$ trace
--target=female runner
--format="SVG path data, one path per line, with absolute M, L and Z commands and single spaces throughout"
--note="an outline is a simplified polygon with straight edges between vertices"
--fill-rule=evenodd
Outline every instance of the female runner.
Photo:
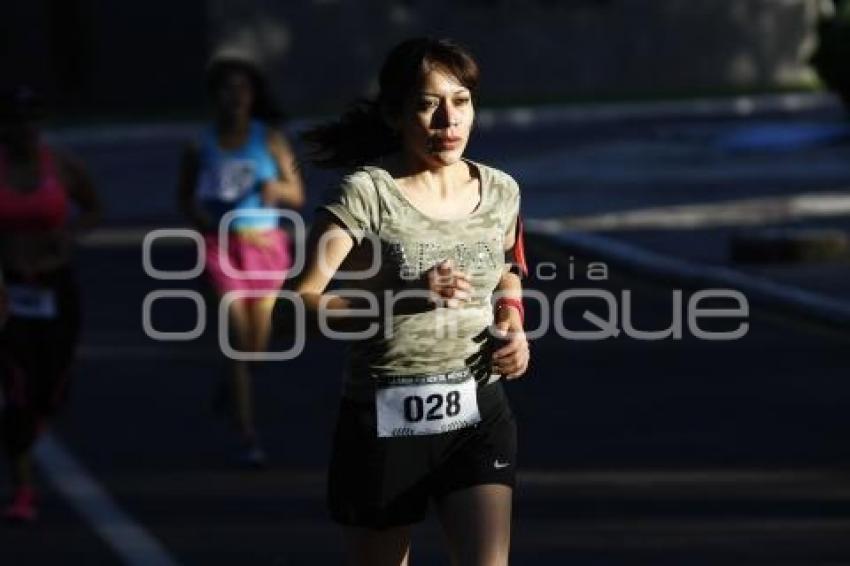
M 328 482 L 329 507 L 333 518 L 345 527 L 350 563 L 369 566 L 407 564 L 411 525 L 423 519 L 429 501 L 434 501 L 455 565 L 504 565 L 508 562 L 512 493 L 516 470 L 516 426 L 499 378 L 515 379 L 525 373 L 530 356 L 524 332 L 520 277 L 511 266 L 524 266 L 518 234 L 519 189 L 507 173 L 463 157 L 474 121 L 478 67 L 469 53 L 451 41 L 422 38 L 405 41 L 391 51 L 381 69 L 377 100 L 357 104 L 337 122 L 311 129 L 304 137 L 315 146 L 314 161 L 320 165 L 351 168 L 317 219 L 310 236 L 305 271 L 291 283 L 306 308 L 308 325 L 354 336 L 334 440 Z M 292 332 L 293 302 L 282 297 L 277 303 L 274 320 L 282 333 Z M 345 274 L 342 289 L 327 290 L 331 279 Z
M 15 521 L 36 520 L 38 508 L 31 467 L 31 447 L 66 398 L 70 368 L 76 346 L 80 321 L 80 305 L 72 265 L 71 244 L 76 234 L 93 226 L 98 219 L 100 207 L 90 178 L 80 162 L 40 142 L 38 125 L 43 113 L 43 105 L 39 97 L 26 87 L 18 87 L 0 95 L 0 273 L 0 379 L 2 386 L 0 421 L 4 450 L 9 459 L 14 490 L 11 504 L 5 510 L 5 518 Z M 71 204 L 77 205 L 79 214 L 73 215 Z
M 247 291 L 255 293 L 235 299 L 229 306 L 229 323 L 239 351 L 262 352 L 267 348 L 271 326 L 270 315 L 276 293 L 283 283 L 284 273 L 291 263 L 288 235 L 279 226 L 278 207 L 300 207 L 304 200 L 302 185 L 289 144 L 277 126 L 278 114 L 272 104 L 264 78 L 255 65 L 246 59 L 231 57 L 220 57 L 213 60 L 208 70 L 208 89 L 216 107 L 213 125 L 205 133 L 199 145 L 187 147 L 183 157 L 179 181 L 179 205 L 186 217 L 204 236 L 206 256 L 206 272 L 219 298 L 229 291 Z M 233 413 L 244 444 L 240 458 L 247 465 L 261 466 L 267 461 L 255 427 L 251 376 L 249 362 L 232 360 L 230 394 L 224 390 L 220 398 L 233 403 Z M 236 215 L 226 226 L 227 244 L 220 240 L 219 228 L 227 213 L 235 211 Z M 265 271 L 269 275 L 258 278 L 248 276 L 250 271 Z

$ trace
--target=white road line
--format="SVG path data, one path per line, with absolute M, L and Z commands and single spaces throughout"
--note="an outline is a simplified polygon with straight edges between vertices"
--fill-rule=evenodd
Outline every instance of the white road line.
M 41 438 L 34 451 L 34 457 L 47 481 L 56 491 L 63 495 L 76 510 L 90 525 L 99 536 L 115 551 L 125 564 L 133 566 L 176 566 L 180 563 L 167 552 L 163 545 L 137 523 L 115 503 L 113 499 L 51 434 L 47 433 Z
M 527 218 L 526 225 L 530 228 L 537 228 L 549 232 L 564 230 L 589 230 L 694 229 L 730 226 L 756 226 L 811 219 L 833 218 L 850 216 L 850 194 L 846 189 L 841 191 L 804 193 L 778 197 L 747 198 L 718 202 L 636 208 L 583 216 L 574 216 L 539 218 Z M 79 239 L 79 246 L 89 248 L 107 248 L 140 246 L 148 233 L 154 230 L 175 228 L 162 226 L 97 229 Z M 189 237 L 158 238 L 156 246 L 173 247 L 188 247 L 195 244 Z
M 842 217 L 850 216 L 850 193 L 845 192 L 807 193 L 779 197 L 751 198 L 711 203 L 700 203 L 632 209 L 608 212 L 594 215 L 539 219 L 529 218 L 525 223 L 530 228 L 539 228 L 550 232 L 562 230 L 608 230 L 679 229 L 702 229 L 714 227 L 733 227 L 766 225 L 803 220 Z
M 502 125 L 514 127 L 530 127 L 540 124 L 579 124 L 647 119 L 731 117 L 744 117 L 767 113 L 789 114 L 804 111 L 823 110 L 838 111 L 841 107 L 835 96 L 828 93 L 817 92 L 807 93 L 795 93 L 692 99 L 688 100 L 670 100 L 651 102 L 599 103 L 555 105 L 541 105 L 500 109 L 482 109 L 477 117 L 479 127 L 487 128 Z
M 612 238 L 589 233 L 561 231 L 554 227 L 537 225 L 529 228 L 527 232 L 550 238 L 566 250 L 600 261 L 610 262 L 638 273 L 649 274 L 656 278 L 663 278 L 689 287 L 710 289 L 717 288 L 733 289 L 742 292 L 750 302 L 759 306 L 776 308 L 803 318 L 844 328 L 850 327 L 850 302 L 795 286 L 721 266 L 703 264 L 656 252 L 649 249 Z

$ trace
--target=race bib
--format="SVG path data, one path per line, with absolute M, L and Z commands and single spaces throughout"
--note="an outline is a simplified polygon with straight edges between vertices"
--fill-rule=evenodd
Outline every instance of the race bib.
M 253 159 L 229 159 L 221 163 L 218 170 L 204 176 L 199 189 L 200 198 L 213 199 L 229 202 L 235 201 L 242 197 L 252 188 L 256 181 L 256 166 Z
M 472 426 L 481 420 L 477 403 L 476 383 L 473 377 L 464 372 L 458 376 L 443 374 L 434 376 L 400 377 L 378 387 L 376 391 L 377 429 L 379 437 L 417 436 L 439 434 Z
M 8 285 L 6 289 L 8 300 L 8 310 L 10 315 L 23 318 L 52 319 L 57 316 L 56 294 L 50 289 L 28 285 Z

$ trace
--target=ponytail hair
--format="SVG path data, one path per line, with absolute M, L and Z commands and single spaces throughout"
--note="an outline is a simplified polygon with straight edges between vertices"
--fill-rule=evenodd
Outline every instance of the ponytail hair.
M 308 160 L 320 167 L 332 168 L 339 167 L 354 167 L 374 161 L 381 156 L 392 153 L 401 147 L 400 135 L 388 125 L 384 119 L 378 101 L 363 98 L 357 101 L 337 120 L 316 126 L 301 135 L 302 139 L 309 144 Z
M 386 117 L 400 115 L 409 96 L 420 84 L 426 74 L 436 68 L 447 71 L 476 97 L 479 78 L 478 65 L 468 50 L 450 40 L 421 37 L 404 41 L 390 51 L 381 69 L 379 77 L 379 93 L 375 99 L 359 99 L 337 120 L 317 126 L 303 133 L 301 138 L 311 146 L 307 158 L 319 167 L 355 167 L 366 164 L 401 149 L 401 136 L 387 122 Z

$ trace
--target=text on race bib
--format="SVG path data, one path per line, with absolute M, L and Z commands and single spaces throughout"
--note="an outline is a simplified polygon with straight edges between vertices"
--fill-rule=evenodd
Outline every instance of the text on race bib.
M 480 421 L 475 379 L 469 378 L 461 382 L 421 383 L 383 386 L 378 388 L 376 394 L 377 425 L 379 437 L 418 436 L 424 435 L 439 434 L 472 426 Z
M 6 289 L 8 300 L 8 310 L 10 315 L 23 318 L 46 319 L 54 319 L 58 313 L 55 293 L 50 289 L 29 285 L 8 285 Z
M 207 199 L 215 199 L 227 202 L 236 201 L 250 191 L 256 181 L 256 166 L 253 160 L 232 158 L 222 162 L 217 170 L 206 174 L 202 177 L 199 189 L 199 197 Z

